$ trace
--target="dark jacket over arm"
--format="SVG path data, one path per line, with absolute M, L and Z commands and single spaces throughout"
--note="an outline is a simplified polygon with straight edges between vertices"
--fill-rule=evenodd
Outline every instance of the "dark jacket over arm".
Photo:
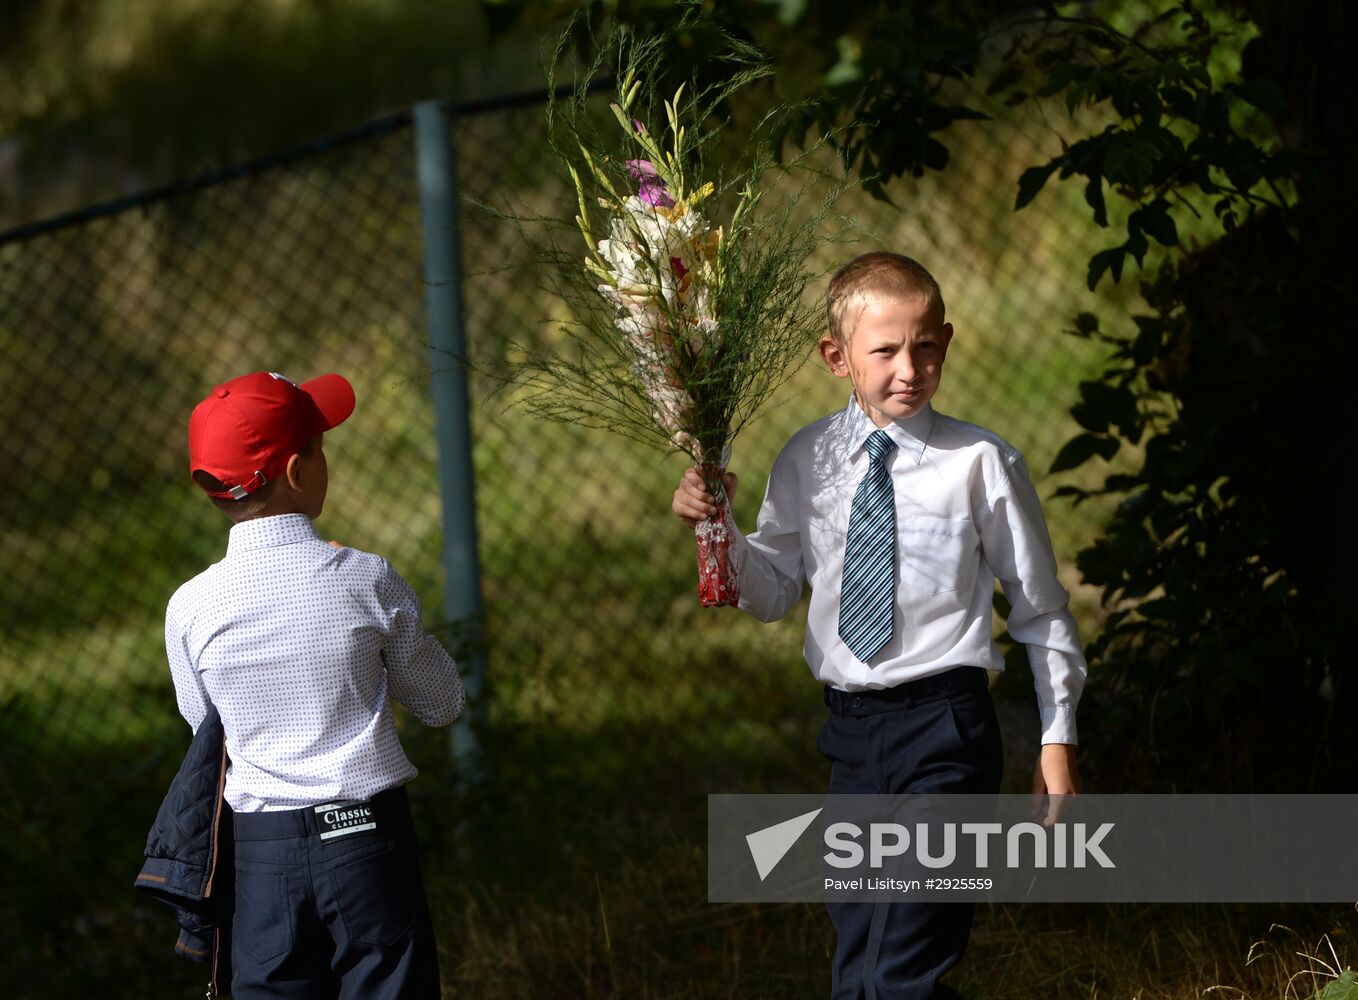
M 161 805 L 145 846 L 146 861 L 136 880 L 136 888 L 174 907 L 181 929 L 175 951 L 195 961 L 212 961 L 213 990 L 228 991 L 230 976 L 230 928 L 234 901 L 232 813 L 224 798 L 227 758 L 223 729 L 215 708 L 210 706 Z

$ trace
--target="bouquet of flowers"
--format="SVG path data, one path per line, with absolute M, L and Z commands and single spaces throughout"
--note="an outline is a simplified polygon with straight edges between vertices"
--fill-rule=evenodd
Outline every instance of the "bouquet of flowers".
M 810 166 L 820 143 L 792 161 L 774 162 L 773 131 L 792 107 L 766 113 L 745 149 L 743 168 L 708 172 L 704 163 L 724 137 L 720 109 L 736 90 L 771 72 L 756 50 L 726 35 L 720 56 L 737 70 L 719 85 L 681 84 L 668 99 L 656 99 L 655 84 L 664 38 L 639 39 L 620 30 L 600 50 L 599 62 L 578 80 L 572 98 L 548 105 L 551 140 L 575 187 L 577 238 L 535 240 L 559 293 L 572 306 L 565 350 L 529 354 L 519 366 L 530 409 L 550 417 L 611 429 L 691 456 L 718 502 L 720 514 L 696 526 L 700 602 L 705 606 L 735 604 L 740 593 L 730 553 L 733 525 L 722 479 L 734 435 L 807 358 L 823 322 L 823 303 L 805 297 L 814 254 L 825 238 L 820 228 L 846 181 Z M 619 84 L 600 130 L 589 81 L 610 68 Z

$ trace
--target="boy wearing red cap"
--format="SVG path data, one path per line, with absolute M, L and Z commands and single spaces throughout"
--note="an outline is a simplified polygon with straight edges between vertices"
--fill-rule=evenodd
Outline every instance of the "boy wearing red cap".
M 332 373 L 299 385 L 276 373 L 259 372 L 221 384 L 193 410 L 189 430 L 191 475 L 233 522 L 226 557 L 180 587 L 167 606 L 166 645 L 180 712 L 196 732 L 212 704 L 219 713 L 230 763 L 223 795 L 234 813 L 236 905 L 232 926 L 232 995 L 236 997 L 438 997 L 439 987 L 435 944 L 403 785 L 417 774 L 397 738 L 390 700 L 395 699 L 428 726 L 446 726 L 459 716 L 465 698 L 455 663 L 422 628 L 419 599 L 384 558 L 319 539 L 311 522 L 321 513 L 329 482 L 321 435 L 345 420 L 354 408 L 354 391 L 346 379 Z

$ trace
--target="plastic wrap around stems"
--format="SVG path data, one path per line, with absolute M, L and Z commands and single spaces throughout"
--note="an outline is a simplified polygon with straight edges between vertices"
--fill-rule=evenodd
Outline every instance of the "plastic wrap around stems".
M 730 448 L 722 449 L 720 464 L 702 464 L 697 468 L 705 482 L 707 490 L 714 498 L 719 513 L 698 523 L 694 529 L 697 546 L 698 586 L 701 607 L 736 605 L 739 598 L 738 578 L 731 550 L 734 534 L 734 524 L 724 483 L 725 468 L 730 456 Z

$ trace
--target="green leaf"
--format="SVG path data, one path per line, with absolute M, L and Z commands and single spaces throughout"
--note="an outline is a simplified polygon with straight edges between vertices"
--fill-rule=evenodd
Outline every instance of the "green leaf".
M 1225 161 L 1222 165 L 1231 183 L 1243 191 L 1247 191 L 1262 178 L 1263 174 L 1256 156 L 1257 150 L 1247 144 L 1239 143 L 1231 145 L 1230 154 L 1232 158 Z
M 985 89 L 986 96 L 994 96 L 1010 88 L 1023 79 L 1025 69 L 1016 61 L 1010 61 L 992 79 Z
M 1110 183 L 1123 184 L 1138 190 L 1146 186 L 1151 180 L 1156 162 L 1161 154 L 1155 145 L 1137 133 L 1124 131 L 1112 134 L 1106 150 L 1104 164 L 1104 171 Z
M 1027 168 L 1019 178 L 1018 186 L 1019 190 L 1014 209 L 1016 211 L 1023 208 L 1033 200 L 1059 166 L 1059 159 L 1054 159 L 1044 165 Z
M 1315 1000 L 1358 1000 L 1358 976 L 1352 968 L 1345 970 L 1322 990 L 1315 995 Z
M 1128 229 L 1129 233 L 1127 242 L 1123 245 L 1124 252 L 1131 255 L 1140 267 L 1143 263 L 1144 257 L 1150 245 L 1141 228 L 1139 219 L 1129 219 Z
M 1114 282 L 1120 281 L 1123 263 L 1126 251 L 1123 245 L 1096 253 L 1090 260 L 1087 285 L 1091 291 L 1095 289 L 1104 272 L 1111 269 Z
M 1087 400 L 1083 400 L 1071 408 L 1071 415 L 1078 425 L 1087 431 L 1094 433 L 1106 433 L 1110 424 L 1109 414 L 1102 408 L 1092 404 Z
M 1142 230 L 1164 246 L 1175 246 L 1178 241 L 1177 227 L 1169 212 L 1169 203 L 1164 199 L 1157 199 L 1136 212 Z
M 930 135 L 924 141 L 920 157 L 920 161 L 924 167 L 938 171 L 942 171 L 946 167 L 950 155 L 947 147 Z
M 1095 381 L 1085 381 L 1080 384 L 1081 401 L 1071 409 L 1072 415 L 1080 426 L 1091 432 L 1106 433 L 1110 424 L 1115 426 L 1120 434 L 1129 437 L 1134 435 L 1139 416 L 1135 397 L 1128 388 Z
M 1071 333 L 1086 338 L 1091 337 L 1100 331 L 1100 321 L 1095 314 L 1088 312 L 1081 312 L 1075 318 L 1075 326 Z
M 1102 187 L 1102 176 L 1096 172 L 1090 174 L 1085 193 L 1086 200 L 1094 212 L 1094 221 L 1100 226 L 1105 228 L 1108 224 L 1107 212 Z
M 1169 129 L 1159 125 L 1144 125 L 1136 130 L 1157 152 L 1159 158 L 1166 159 L 1176 163 L 1183 161 L 1186 155 L 1186 148 L 1182 140 Z
M 1142 479 L 1138 476 L 1123 474 L 1114 474 L 1106 477 L 1101 491 L 1106 493 L 1119 492 L 1126 492 L 1138 488 L 1142 485 Z
M 1116 53 L 1121 51 L 1125 44 L 1124 40 L 1115 32 L 1102 26 L 1095 24 L 1081 31 L 1081 35 L 1093 46 L 1110 53 Z
M 1157 543 L 1163 544 L 1165 540 L 1182 526 L 1184 526 L 1189 515 L 1184 504 L 1169 503 L 1155 508 L 1150 513 L 1150 526 L 1155 536 Z M 1180 544 L 1185 540 L 1181 537 Z
M 872 197 L 877 200 L 896 208 L 896 203 L 892 201 L 887 191 L 883 185 L 879 177 L 873 176 L 864 180 L 862 185 L 864 190 Z
M 979 110 L 960 104 L 931 104 L 924 109 L 923 120 L 926 127 L 929 131 L 937 131 L 956 121 L 966 120 L 985 121 L 990 120 L 990 116 Z
M 1121 585 L 1127 578 L 1127 568 L 1128 562 L 1125 552 L 1118 546 L 1107 539 L 1101 539 L 1076 554 L 1076 564 L 1085 582 L 1098 586 Z
M 1286 109 L 1286 102 L 1281 88 L 1275 81 L 1264 79 L 1257 79 L 1243 82 L 1234 88 L 1234 94 L 1242 100 L 1271 116 L 1283 115 Z
M 1051 96 L 1063 90 L 1073 82 L 1078 83 L 1082 82 L 1093 72 L 1093 68 L 1079 63 L 1065 63 L 1060 65 L 1055 69 L 1045 85 L 1038 92 L 1039 96 Z
M 1136 610 L 1143 616 L 1149 619 L 1156 619 L 1167 620 L 1175 618 L 1179 611 L 1176 601 L 1167 597 L 1149 600 L 1137 605 Z
M 1066 485 L 1058 488 L 1051 495 L 1052 498 L 1063 498 L 1068 496 L 1073 498 L 1072 505 L 1076 506 L 1093 495 L 1090 491 L 1071 485 Z
M 1121 444 L 1116 438 L 1090 433 L 1086 433 L 1077 436 L 1065 444 L 1057 455 L 1049 469 L 1050 474 L 1070 470 L 1083 464 L 1091 458 L 1097 455 L 1107 460 L 1115 455 Z
M 1087 96 L 1088 90 L 1088 81 L 1081 82 L 1069 87 L 1065 95 L 1065 103 L 1069 114 L 1073 115 L 1076 108 L 1083 99 Z

